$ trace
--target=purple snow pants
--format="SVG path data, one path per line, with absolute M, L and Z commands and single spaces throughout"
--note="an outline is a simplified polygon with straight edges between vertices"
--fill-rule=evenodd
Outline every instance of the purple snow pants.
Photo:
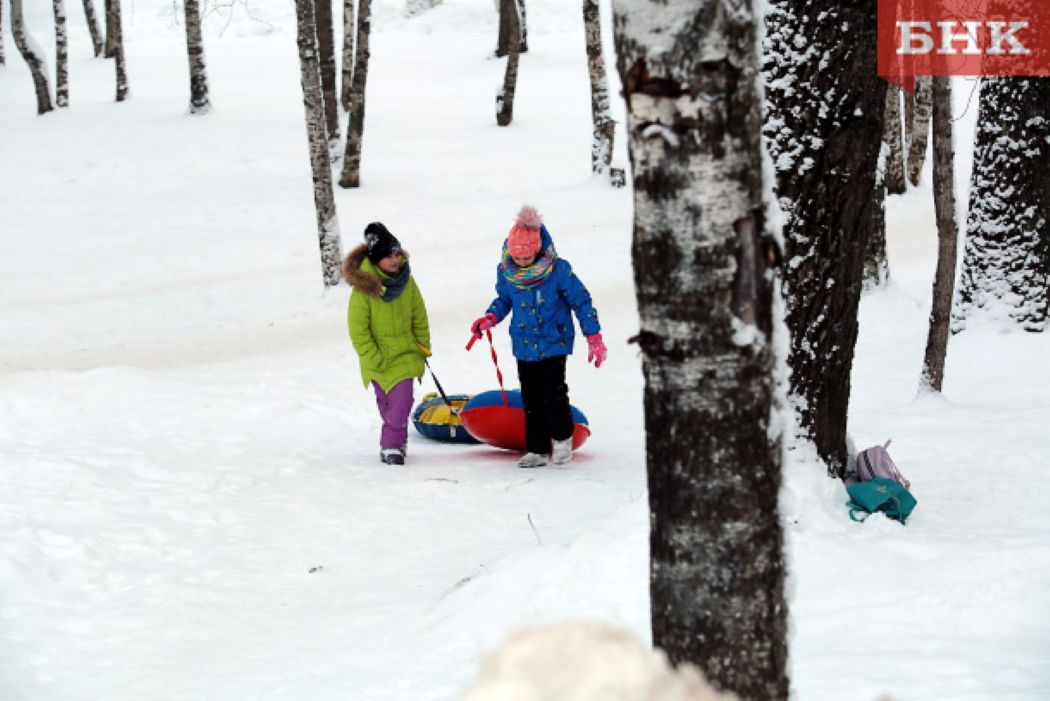
M 379 383 L 373 380 L 372 384 L 375 391 L 378 410 L 383 421 L 380 445 L 382 449 L 394 448 L 401 449 L 407 444 L 408 421 L 413 401 L 413 390 L 412 379 L 407 379 L 398 383 L 388 393 L 383 390 Z

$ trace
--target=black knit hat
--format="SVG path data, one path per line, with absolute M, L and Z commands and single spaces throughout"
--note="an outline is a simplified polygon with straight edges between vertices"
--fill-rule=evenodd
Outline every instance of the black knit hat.
M 368 225 L 363 233 L 368 252 L 368 259 L 374 264 L 391 255 L 402 253 L 401 245 L 397 238 L 380 222 L 373 222 Z

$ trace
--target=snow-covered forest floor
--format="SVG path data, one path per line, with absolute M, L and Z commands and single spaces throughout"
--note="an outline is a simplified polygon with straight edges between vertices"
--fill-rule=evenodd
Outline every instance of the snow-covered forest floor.
M 639 357 L 625 341 L 638 329 L 630 260 L 631 194 L 591 177 L 589 96 L 579 4 L 529 0 L 529 54 L 523 55 L 512 127 L 495 127 L 494 98 L 504 62 L 491 58 L 497 23 L 491 0 L 454 0 L 411 20 L 394 0 L 375 2 L 361 189 L 336 191 L 346 251 L 369 221 L 383 220 L 412 253 L 413 271 L 429 306 L 437 376 L 449 392 L 473 393 L 497 386 L 486 348 L 463 351 L 468 325 L 490 302 L 500 244 L 520 203 L 538 205 L 559 249 L 592 291 L 611 355 L 597 371 L 578 352 L 568 364 L 572 400 L 590 419 L 594 435 L 569 466 L 524 472 L 501 450 L 429 442 L 413 432 L 404 469 L 378 464 L 378 414 L 361 381 L 345 327 L 346 288 L 322 291 L 291 2 L 249 0 L 208 16 L 207 55 L 214 112 L 190 118 L 184 39 L 169 0 L 124 0 L 131 99 L 115 105 L 112 62 L 93 58 L 79 6 L 70 5 L 71 108 L 36 117 L 30 79 L 5 27 L 6 65 L 0 72 L 0 699 L 453 699 L 472 680 L 482 656 L 511 631 L 534 623 L 584 617 L 604 620 L 648 640 L 647 507 Z M 984 326 L 950 339 L 944 396 L 916 396 L 937 246 L 929 185 L 888 202 L 890 283 L 863 298 L 849 426 L 859 448 L 893 438 L 892 452 L 920 502 L 906 528 L 878 516 L 859 526 L 847 518 L 845 493 L 800 446 L 789 453 L 782 501 L 789 574 L 791 678 L 797 699 L 1032 699 L 1050 698 L 1050 493 L 1050 338 Z M 965 195 L 976 103 L 967 108 L 970 82 L 957 82 L 960 194 Z M 50 2 L 27 8 L 28 27 L 51 53 Z M 513 385 L 513 359 L 502 327 L 496 348 Z M 616 160 L 626 162 L 621 121 Z M 607 59 L 613 65 L 605 4 Z

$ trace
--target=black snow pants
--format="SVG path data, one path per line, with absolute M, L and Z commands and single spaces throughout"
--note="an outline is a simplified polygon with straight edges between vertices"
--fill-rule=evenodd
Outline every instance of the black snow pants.
M 528 452 L 546 455 L 551 452 L 551 440 L 564 440 L 572 437 L 574 429 L 565 377 L 567 356 L 561 355 L 537 361 L 517 361 L 518 373 L 525 410 L 526 434 L 526 448 Z

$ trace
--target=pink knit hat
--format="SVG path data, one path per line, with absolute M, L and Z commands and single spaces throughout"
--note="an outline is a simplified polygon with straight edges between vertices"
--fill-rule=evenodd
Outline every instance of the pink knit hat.
M 524 205 L 519 212 L 507 238 L 508 251 L 512 257 L 527 258 L 539 252 L 541 245 L 540 229 L 542 222 L 540 215 L 535 208 L 529 205 Z

